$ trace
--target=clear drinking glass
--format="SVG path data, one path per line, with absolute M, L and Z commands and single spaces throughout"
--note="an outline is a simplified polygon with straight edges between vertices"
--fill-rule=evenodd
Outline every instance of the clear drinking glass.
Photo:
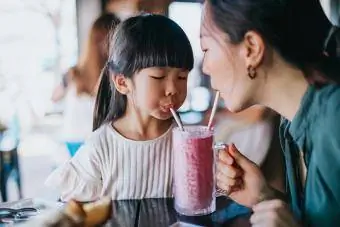
M 192 216 L 205 215 L 212 213 L 216 210 L 215 183 L 215 155 L 213 149 L 213 131 L 204 126 L 186 126 L 182 132 L 179 127 L 173 128 L 173 140 L 174 162 L 174 186 L 175 210 L 182 215 Z

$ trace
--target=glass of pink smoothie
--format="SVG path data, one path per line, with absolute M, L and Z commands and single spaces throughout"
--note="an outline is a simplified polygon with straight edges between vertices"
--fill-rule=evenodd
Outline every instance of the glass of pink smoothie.
M 215 157 L 213 149 L 213 131 L 204 126 L 190 126 L 184 127 L 184 131 L 182 131 L 177 127 L 173 129 L 174 174 L 174 187 L 175 209 L 179 214 L 190 216 L 194 216 L 210 214 L 216 210 L 215 187 Z

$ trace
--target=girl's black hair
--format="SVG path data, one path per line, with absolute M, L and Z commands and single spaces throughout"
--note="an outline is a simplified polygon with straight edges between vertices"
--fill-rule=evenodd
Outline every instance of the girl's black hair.
M 335 51 L 340 47 L 340 34 L 339 29 L 333 28 L 324 13 L 318 0 L 206 0 L 208 10 L 215 25 L 229 36 L 231 42 L 236 44 L 243 41 L 246 32 L 252 30 L 258 32 L 266 42 L 273 48 L 288 62 L 306 72 L 311 67 L 315 68 L 323 73 L 333 81 L 340 81 L 339 75 L 340 69 L 339 50 Z M 324 46 L 326 39 L 328 43 Z
M 110 40 L 109 57 L 107 64 L 103 68 L 94 111 L 93 131 L 97 129 L 105 122 L 110 122 L 115 120 L 124 115 L 127 105 L 127 97 L 117 91 L 110 76 L 121 74 L 130 79 L 137 71 L 150 67 L 168 67 L 181 68 L 190 71 L 193 67 L 194 61 L 192 48 L 188 38 L 180 26 L 170 19 L 164 16 L 149 14 L 143 14 L 128 19 L 121 23 L 116 29 Z

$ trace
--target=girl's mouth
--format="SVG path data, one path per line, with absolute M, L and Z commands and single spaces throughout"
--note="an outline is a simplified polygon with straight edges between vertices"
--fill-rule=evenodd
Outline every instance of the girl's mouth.
M 168 105 L 164 105 L 160 106 L 160 109 L 163 111 L 161 112 L 169 113 L 171 108 L 174 108 L 174 104 L 166 104 Z

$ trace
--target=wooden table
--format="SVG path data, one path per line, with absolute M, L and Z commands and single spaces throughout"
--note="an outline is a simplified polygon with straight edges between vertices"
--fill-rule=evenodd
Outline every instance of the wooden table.
M 217 201 L 217 211 L 211 215 L 196 217 L 188 217 L 177 214 L 173 207 L 173 199 L 150 199 L 126 201 L 113 201 L 113 213 L 112 217 L 105 226 L 124 227 L 165 227 L 170 226 L 178 221 L 204 226 L 232 226 L 243 227 L 250 226 L 249 220 L 250 210 L 240 206 L 232 202 L 226 198 L 219 197 Z

